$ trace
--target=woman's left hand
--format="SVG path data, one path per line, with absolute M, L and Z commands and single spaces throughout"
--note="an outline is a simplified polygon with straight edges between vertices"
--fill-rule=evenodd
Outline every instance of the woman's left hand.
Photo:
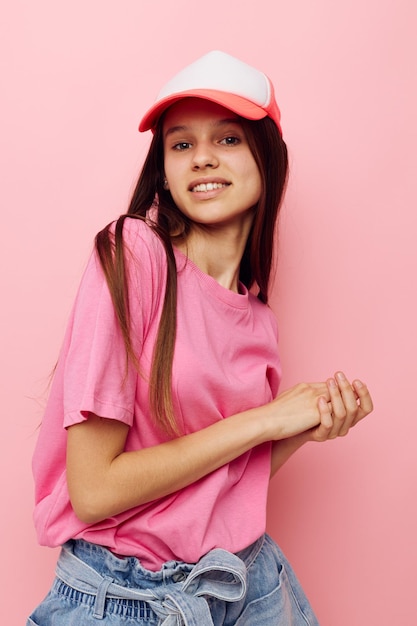
M 323 397 L 319 399 L 318 404 L 321 420 L 320 425 L 310 430 L 310 440 L 321 442 L 341 436 L 347 435 L 350 429 L 370 413 L 373 409 L 373 405 L 371 397 L 366 385 L 361 381 L 357 379 L 350 383 L 347 379 L 343 372 L 337 372 L 334 378 L 327 379 L 327 384 L 330 396 L 330 403 Z

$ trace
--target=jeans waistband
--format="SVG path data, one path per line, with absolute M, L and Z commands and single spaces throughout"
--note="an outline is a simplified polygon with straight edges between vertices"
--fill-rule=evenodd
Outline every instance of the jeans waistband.
M 231 602 L 241 600 L 246 594 L 246 566 L 242 558 L 223 549 L 214 549 L 201 558 L 198 563 L 194 565 L 184 581 L 145 589 L 126 587 L 116 583 L 110 576 L 103 576 L 74 554 L 70 543 L 63 546 L 57 565 L 56 574 L 64 583 L 81 592 L 95 595 L 94 610 L 94 617 L 102 619 L 104 614 L 106 598 L 112 598 L 128 600 L 138 600 L 146 602 L 161 619 L 161 626 L 190 626 L 213 625 L 207 601 L 203 596 L 209 596 Z M 239 554 L 246 557 L 251 556 L 260 549 L 261 539 Z

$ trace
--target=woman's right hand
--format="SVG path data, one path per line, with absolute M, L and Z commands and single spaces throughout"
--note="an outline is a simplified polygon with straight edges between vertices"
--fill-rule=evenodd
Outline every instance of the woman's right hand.
M 342 371 L 338 371 L 333 377 L 322 383 L 299 384 L 280 394 L 269 405 L 265 405 L 268 426 L 272 431 L 271 440 L 283 439 L 297 435 L 304 432 L 310 431 L 310 439 L 314 441 L 323 441 L 346 435 L 350 429 L 370 413 L 373 409 L 372 399 L 366 385 L 356 378 L 351 384 Z
M 267 422 L 266 428 L 270 431 L 270 440 L 276 440 L 288 438 L 315 427 L 321 423 L 321 416 L 322 412 L 319 409 L 319 399 L 324 398 L 326 402 L 330 402 L 330 393 L 326 382 L 320 383 L 300 383 L 281 393 L 270 403 L 264 406 Z

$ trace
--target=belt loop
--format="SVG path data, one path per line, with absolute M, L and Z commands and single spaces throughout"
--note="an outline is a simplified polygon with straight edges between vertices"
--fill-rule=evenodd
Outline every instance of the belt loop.
M 108 588 L 113 581 L 113 579 L 109 577 L 105 576 L 99 586 L 97 590 L 96 598 L 94 604 L 94 608 L 93 617 L 97 619 L 103 619 L 104 615 L 105 605 L 107 593 Z

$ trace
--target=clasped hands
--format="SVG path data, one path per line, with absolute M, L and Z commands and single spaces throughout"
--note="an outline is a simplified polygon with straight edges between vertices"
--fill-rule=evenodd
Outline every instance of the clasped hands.
M 335 374 L 334 378 L 330 378 L 326 381 L 327 389 L 327 395 L 318 397 L 318 408 L 320 416 L 320 424 L 311 430 L 311 440 L 320 442 L 338 437 L 347 435 L 351 427 L 353 427 L 373 410 L 373 405 L 370 393 L 366 385 L 361 380 L 355 379 L 351 384 L 343 372 L 340 371 Z
M 284 439 L 299 434 L 305 440 L 316 441 L 320 442 L 346 435 L 349 430 L 373 410 L 373 403 L 367 387 L 363 382 L 356 378 L 351 384 L 343 372 L 339 371 L 333 377 L 324 382 L 316 383 L 301 383 L 279 394 L 269 406 L 269 416 L 273 419 L 270 423 L 273 430 L 272 439 Z

